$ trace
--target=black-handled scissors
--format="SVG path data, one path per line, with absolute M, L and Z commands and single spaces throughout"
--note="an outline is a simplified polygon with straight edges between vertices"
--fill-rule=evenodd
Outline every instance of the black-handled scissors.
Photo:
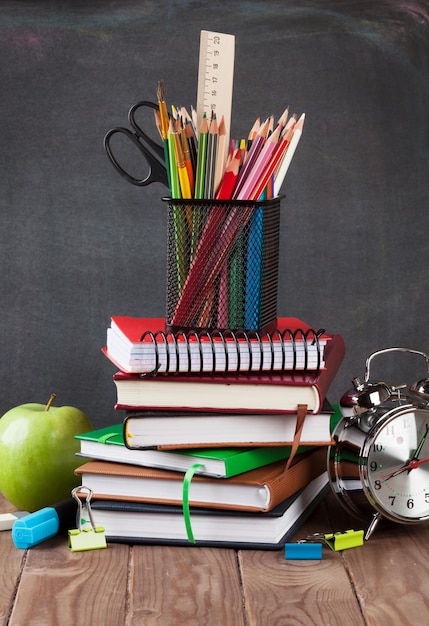
M 128 119 L 133 131 L 127 128 L 121 127 L 116 127 L 107 132 L 104 139 L 104 147 L 111 162 L 118 172 L 130 183 L 139 186 L 145 186 L 155 182 L 160 182 L 168 187 L 168 178 L 165 161 L 165 154 L 163 145 L 155 141 L 146 133 L 143 130 L 135 120 L 135 115 L 137 110 L 145 107 L 156 110 L 160 107 L 154 103 L 149 101 L 140 101 L 132 106 L 128 113 Z M 145 158 L 149 166 L 149 172 L 145 178 L 140 179 L 133 176 L 123 168 L 115 157 L 112 150 L 111 143 L 112 137 L 118 134 L 125 135 L 138 148 Z

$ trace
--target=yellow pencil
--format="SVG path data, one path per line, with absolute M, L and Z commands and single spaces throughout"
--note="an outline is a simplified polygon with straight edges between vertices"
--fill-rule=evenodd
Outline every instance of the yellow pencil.
M 173 135 L 175 148 L 176 164 L 181 188 L 182 198 L 187 199 L 191 199 L 192 197 L 190 184 L 188 175 L 188 171 L 186 167 L 184 155 L 179 135 L 176 131 Z
M 182 197 L 184 199 L 191 199 L 192 197 L 191 189 L 189 181 L 188 172 L 186 167 L 185 160 L 179 134 L 176 131 L 173 135 L 175 149 L 176 165 Z M 191 236 L 193 219 L 192 214 L 192 207 L 187 205 L 185 207 L 185 212 L 189 236 Z

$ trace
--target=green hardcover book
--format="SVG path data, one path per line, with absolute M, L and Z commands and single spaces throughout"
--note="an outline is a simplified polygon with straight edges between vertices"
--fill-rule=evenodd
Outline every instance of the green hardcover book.
M 125 446 L 123 435 L 123 424 L 119 423 L 108 427 L 77 435 L 81 446 L 78 456 L 101 460 L 159 468 L 185 472 L 197 462 L 204 463 L 204 468 L 199 469 L 197 473 L 219 477 L 230 477 L 290 457 L 291 446 L 276 446 L 247 448 L 215 448 L 180 450 L 169 451 L 153 449 L 139 450 L 131 450 Z M 300 446 L 297 453 L 304 452 L 312 448 L 311 446 Z

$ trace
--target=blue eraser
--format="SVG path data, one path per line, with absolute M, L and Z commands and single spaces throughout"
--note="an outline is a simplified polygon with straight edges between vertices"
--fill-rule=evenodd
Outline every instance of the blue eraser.
M 301 543 L 289 543 L 285 544 L 285 558 L 292 560 L 318 560 L 322 559 L 322 551 L 323 543 L 307 543 L 303 542 Z
M 22 549 L 28 549 L 58 534 L 60 522 L 57 512 L 53 507 L 46 507 L 15 521 L 12 528 L 12 538 L 16 547 Z

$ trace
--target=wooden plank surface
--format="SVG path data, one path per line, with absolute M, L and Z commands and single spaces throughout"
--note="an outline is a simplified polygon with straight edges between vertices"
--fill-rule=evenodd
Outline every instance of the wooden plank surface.
M 3 531 L 0 535 L 0 553 L 1 561 L 0 570 L 0 624 L 6 624 L 12 611 L 13 607 L 14 599 L 24 560 L 24 555 L 17 552 L 11 541 L 10 533 Z
M 135 625 L 142 624 L 149 626 L 161 624 L 179 626 L 240 626 L 244 625 L 241 585 L 235 550 L 222 549 L 175 547 L 134 546 L 132 550 L 132 576 L 130 581 L 129 620 L 126 624 Z
M 290 626 L 308 624 L 339 626 L 363 626 L 365 623 L 340 554 L 333 552 L 326 545 L 322 550 L 322 559 L 308 561 L 286 560 L 283 552 L 242 551 L 239 556 L 243 583 L 245 603 L 249 626 L 270 624 Z M 293 539 L 296 541 L 318 532 L 330 533 L 331 529 L 326 513 L 326 505 L 322 503 Z
M 344 551 L 343 556 L 345 566 L 349 574 L 366 619 L 368 626 L 387 624 L 391 626 L 411 626 L 429 623 L 429 547 L 429 535 L 427 527 L 419 526 L 402 527 L 386 528 L 375 532 L 365 545 L 364 549 Z
M 111 545 L 106 549 L 73 553 L 67 548 L 67 537 L 58 536 L 28 550 L 9 626 L 19 626 L 35 624 L 46 626 L 89 624 L 103 624 L 103 626 L 117 626 L 125 623 L 127 594 L 129 555 L 130 547 L 123 545 Z
M 429 523 L 406 525 L 390 524 L 386 522 L 377 527 L 365 545 L 360 548 L 342 551 L 342 560 L 364 616 L 367 626 L 412 626 L 429 623 L 429 586 L 427 582 L 429 578 Z M 332 493 L 326 500 L 329 518 L 338 531 L 348 528 L 364 528 L 353 518 L 349 517 L 335 501 Z
M 426 623 L 429 610 L 429 524 L 409 526 L 383 525 L 363 546 L 337 553 L 324 546 L 321 561 L 292 561 L 284 559 L 284 551 L 235 550 L 177 547 L 110 544 L 106 550 L 73 553 L 67 548 L 67 537 L 58 536 L 27 551 L 15 549 L 9 532 L 0 532 L 0 625 L 11 626 L 92 624 L 138 626 L 204 625 L 243 626 L 300 625 L 304 624 L 362 626 L 407 626 Z M 296 535 L 295 541 L 315 532 L 327 532 L 362 528 L 357 521 L 345 514 L 331 493 Z M 0 495 L 0 513 L 14 510 Z

